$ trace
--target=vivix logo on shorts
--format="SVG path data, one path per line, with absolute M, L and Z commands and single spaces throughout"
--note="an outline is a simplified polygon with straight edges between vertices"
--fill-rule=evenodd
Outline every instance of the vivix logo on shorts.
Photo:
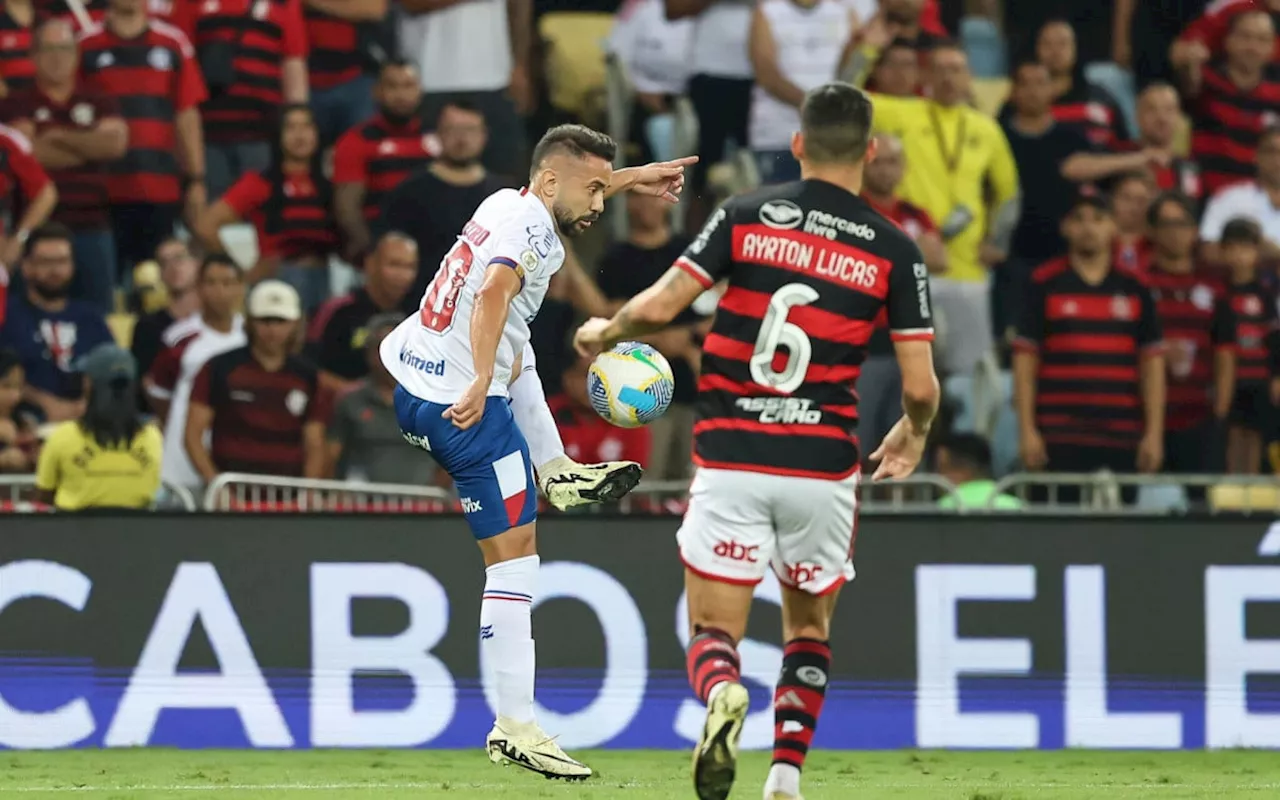
M 819 576 L 823 569 L 821 565 L 809 563 L 800 563 L 787 566 L 787 582 L 793 586 L 801 586 L 807 583 L 819 580 Z
M 463 497 L 459 499 L 463 513 L 477 513 L 483 511 L 481 503 L 477 500 L 471 498 Z
M 746 546 L 736 542 L 728 541 L 718 541 L 713 551 L 716 556 L 739 562 L 757 563 L 757 553 L 760 546 Z
M 430 375 L 443 376 L 445 369 L 445 360 L 441 359 L 438 361 L 429 361 L 423 358 L 408 348 L 402 348 L 399 354 L 399 360 L 408 367 L 418 370 Z

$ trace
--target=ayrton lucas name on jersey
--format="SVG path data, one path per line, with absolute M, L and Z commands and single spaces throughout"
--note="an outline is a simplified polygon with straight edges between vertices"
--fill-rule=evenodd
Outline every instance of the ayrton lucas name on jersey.
M 829 282 L 850 287 L 882 298 L 887 292 L 888 277 L 890 262 L 852 246 L 797 230 L 782 231 L 763 225 L 736 226 L 733 231 L 733 257 L 735 261 L 757 263 L 815 276 Z

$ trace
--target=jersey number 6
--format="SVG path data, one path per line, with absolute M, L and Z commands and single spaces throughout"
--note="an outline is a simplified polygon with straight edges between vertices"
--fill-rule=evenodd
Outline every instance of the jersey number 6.
M 801 283 L 790 283 L 778 289 L 770 298 L 749 363 L 752 381 L 785 394 L 791 394 L 803 384 L 812 355 L 812 346 L 808 336 L 800 326 L 786 320 L 792 306 L 811 304 L 819 298 L 819 293 L 811 287 Z M 773 370 L 772 363 L 779 346 L 788 349 L 787 365 L 780 371 Z
M 424 298 L 420 312 L 420 322 L 423 327 L 437 334 L 442 334 L 448 331 L 452 326 L 459 296 L 473 264 L 474 256 L 472 249 L 465 241 L 458 241 L 444 258 Z

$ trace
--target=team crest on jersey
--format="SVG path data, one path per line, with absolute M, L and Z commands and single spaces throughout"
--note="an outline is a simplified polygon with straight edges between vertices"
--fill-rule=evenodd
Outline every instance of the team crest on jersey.
M 150 50 L 147 57 L 148 64 L 156 70 L 165 71 L 172 69 L 171 54 L 166 48 L 156 47 Z
M 295 388 L 287 394 L 285 400 L 286 409 L 295 417 L 301 416 L 305 412 L 308 401 L 308 395 L 304 392 Z
M 101 69 L 109 67 L 114 63 L 114 58 L 111 52 L 107 51 L 103 51 L 98 56 L 96 63 L 97 68 Z
M 804 212 L 797 204 L 787 200 L 775 200 L 764 203 L 759 210 L 759 220 L 768 227 L 779 230 L 790 230 L 799 226 L 803 220 Z
M 78 103 L 72 109 L 70 113 L 71 120 L 77 125 L 84 127 L 90 127 L 94 122 L 94 110 L 92 105 L 88 103 Z
M 52 115 L 48 108 L 42 106 L 35 111 L 34 115 L 34 120 L 38 123 L 44 123 L 49 121 Z
M 1125 295 L 1116 295 L 1112 301 L 1112 316 L 1118 320 L 1127 320 L 1132 318 L 1132 314 L 1130 298 Z
M 532 272 L 536 270 L 539 262 L 537 254 L 530 250 L 525 250 L 520 257 L 517 272 L 522 279 L 526 272 Z
M 1200 310 L 1205 311 L 1212 308 L 1214 298 L 1212 290 L 1207 286 L 1201 284 L 1195 286 L 1191 292 L 1190 299 L 1193 305 Z

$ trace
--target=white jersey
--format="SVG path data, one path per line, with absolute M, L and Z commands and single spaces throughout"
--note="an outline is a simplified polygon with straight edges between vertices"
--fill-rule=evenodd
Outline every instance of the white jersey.
M 173 323 L 161 336 L 164 346 L 149 374 L 148 395 L 170 401 L 169 410 L 165 425 L 161 475 L 166 482 L 188 487 L 198 487 L 204 482 L 191 463 L 184 446 L 185 429 L 190 396 L 197 374 L 211 358 L 246 344 L 242 316 L 236 314 L 230 331 L 225 333 L 209 328 L 198 313 Z
M 457 401 L 476 377 L 470 337 L 470 321 L 476 295 L 490 264 L 503 264 L 515 270 L 523 285 L 513 300 L 498 347 L 493 378 L 488 391 L 489 396 L 507 396 L 514 364 L 530 340 L 530 325 L 545 298 L 551 278 L 562 266 L 566 255 L 552 216 L 540 199 L 524 190 L 502 189 L 483 201 L 442 261 L 419 306 L 419 312 L 404 320 L 380 345 L 382 362 L 404 390 L 430 403 L 451 404 Z

